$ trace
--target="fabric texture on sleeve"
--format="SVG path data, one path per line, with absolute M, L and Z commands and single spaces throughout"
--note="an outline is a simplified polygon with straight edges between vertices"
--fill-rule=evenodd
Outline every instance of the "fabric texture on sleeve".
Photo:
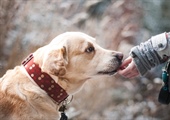
M 168 33 L 163 33 L 152 37 L 147 41 L 139 45 L 132 48 L 130 54 L 133 58 L 134 61 L 137 68 L 140 73 L 141 76 L 143 76 L 147 71 L 156 66 L 166 61 L 170 56 L 170 32 Z

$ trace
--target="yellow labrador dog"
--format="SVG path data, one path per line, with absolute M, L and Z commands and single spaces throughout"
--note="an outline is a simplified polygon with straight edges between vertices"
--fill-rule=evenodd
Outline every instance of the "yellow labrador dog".
M 119 67 L 121 63 L 123 57 L 122 53 L 117 52 L 104 49 L 95 43 L 95 39 L 83 33 L 77 32 L 68 32 L 58 36 L 52 40 L 49 44 L 45 46 L 40 48 L 32 54 L 31 54 L 23 61 L 21 66 L 18 66 L 11 70 L 8 70 L 4 76 L 0 80 L 0 120 L 55 120 L 59 119 L 58 108 L 59 106 L 68 96 L 73 94 L 78 91 L 81 87 L 87 80 L 95 78 L 97 76 L 107 75 L 111 75 L 115 73 Z

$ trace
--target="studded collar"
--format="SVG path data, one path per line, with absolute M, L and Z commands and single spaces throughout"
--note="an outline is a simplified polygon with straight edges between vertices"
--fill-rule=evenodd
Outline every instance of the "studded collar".
M 59 104 L 63 101 L 68 97 L 68 95 L 64 89 L 58 84 L 46 73 L 41 71 L 41 69 L 38 64 L 34 63 L 34 58 L 33 54 L 30 54 L 22 63 L 22 64 L 31 78 L 35 81 L 35 83 L 49 95 L 53 100 L 57 102 L 57 104 Z

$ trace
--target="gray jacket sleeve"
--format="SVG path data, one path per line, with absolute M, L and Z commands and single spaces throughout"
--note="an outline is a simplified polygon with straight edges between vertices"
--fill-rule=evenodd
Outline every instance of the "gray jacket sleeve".
M 158 35 L 152 37 L 152 38 L 145 42 L 140 44 L 141 45 L 136 46 L 131 49 L 130 55 L 132 56 L 136 66 L 142 77 L 147 71 L 156 66 L 164 62 L 169 58 L 170 54 L 170 33 L 163 33 Z

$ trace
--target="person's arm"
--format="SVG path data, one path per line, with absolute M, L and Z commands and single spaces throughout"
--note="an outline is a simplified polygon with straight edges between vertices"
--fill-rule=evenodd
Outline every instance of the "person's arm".
M 170 33 L 163 33 L 152 37 L 147 41 L 143 43 L 142 43 L 138 46 L 135 47 L 131 49 L 130 55 L 131 55 L 136 66 L 141 76 L 145 74 L 147 71 L 156 66 L 164 62 L 169 58 L 170 54 Z

